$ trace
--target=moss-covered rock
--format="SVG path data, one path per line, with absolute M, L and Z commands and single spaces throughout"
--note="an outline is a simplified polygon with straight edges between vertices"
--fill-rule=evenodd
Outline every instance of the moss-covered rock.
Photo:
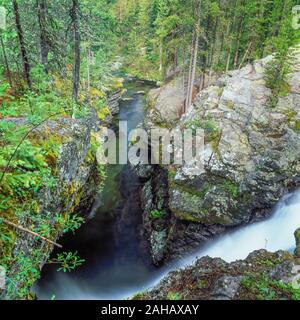
M 49 156 L 45 157 L 51 170 L 51 175 L 42 187 L 34 191 L 31 198 L 24 199 L 22 208 L 28 208 L 20 214 L 16 211 L 12 212 L 10 219 L 19 225 L 30 230 L 35 231 L 53 241 L 58 241 L 64 230 L 63 220 L 67 220 L 74 212 L 79 213 L 83 208 L 82 213 L 87 213 L 98 190 L 98 186 L 101 180 L 96 159 L 96 154 L 92 151 L 91 140 L 91 133 L 96 129 L 97 117 L 92 114 L 90 118 L 79 120 L 64 118 L 44 123 L 33 132 L 30 138 L 35 145 L 42 146 L 41 151 Z M 40 276 L 40 271 L 53 249 L 53 245 L 25 232 L 11 228 L 14 235 L 13 246 L 9 247 L 9 252 L 1 252 L 1 263 L 6 269 L 7 282 L 6 289 L 0 292 L 0 297 L 4 299 L 30 299 L 30 288 Z M 50 148 L 52 142 L 56 145 L 45 153 L 45 147 Z
M 300 290 L 293 287 L 294 282 L 298 275 L 293 256 L 287 252 L 281 251 L 274 253 L 270 253 L 264 250 L 252 252 L 245 260 L 228 263 L 218 258 L 205 257 L 200 259 L 193 265 L 171 273 L 164 278 L 156 287 L 147 292 L 141 293 L 132 299 L 166 300 L 174 292 L 183 300 L 267 300 L 265 299 L 274 300 L 291 299 L 298 300 L 300 297 Z

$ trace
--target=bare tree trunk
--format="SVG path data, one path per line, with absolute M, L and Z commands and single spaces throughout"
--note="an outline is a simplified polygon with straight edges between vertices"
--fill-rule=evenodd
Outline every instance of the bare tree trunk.
M 80 73 L 80 44 L 81 40 L 80 33 L 80 28 L 79 7 L 79 0 L 72 0 L 73 6 L 72 5 L 71 16 L 73 24 L 74 34 L 74 58 L 73 79 L 73 95 L 72 93 L 73 100 L 77 102 L 78 98 L 79 89 Z
M 192 104 L 193 90 L 195 80 L 196 72 L 197 63 L 198 51 L 199 39 L 199 35 L 197 32 L 195 40 L 194 56 L 193 59 L 193 63 L 191 77 L 190 93 L 189 102 L 189 107 Z
M 238 69 L 240 70 L 242 67 L 244 63 L 252 48 L 252 42 L 250 42 L 247 48 L 240 64 Z
M 40 46 L 41 62 L 43 65 L 46 73 L 48 73 L 48 63 L 49 45 L 47 33 L 46 25 L 47 7 L 46 0 L 37 0 L 37 5 L 38 17 L 40 32 Z
M 200 32 L 201 12 L 201 0 L 198 0 L 198 4 L 196 22 L 195 27 L 193 48 L 192 50 L 190 68 L 190 76 L 189 80 L 187 97 L 186 102 L 186 112 L 190 106 L 191 106 L 193 98 L 193 91 L 195 79 L 197 63 L 198 52 L 199 40 Z
M 226 68 L 226 74 L 229 70 L 231 57 L 231 46 L 228 53 Z
M 160 64 L 159 69 L 160 75 L 163 75 L 163 39 L 160 39 Z
M 245 16 L 242 16 L 238 27 L 238 33 L 236 43 L 236 50 L 234 60 L 234 68 L 236 69 L 238 65 L 239 56 L 240 50 L 240 46 L 241 38 L 243 33 L 244 17 Z
M 20 47 L 23 62 L 24 74 L 27 83 L 29 88 L 31 89 L 32 87 L 32 82 L 30 76 L 30 66 L 26 48 L 25 46 L 24 37 L 23 31 L 20 18 L 19 8 L 17 0 L 12 0 L 15 19 L 17 31 Z
M 0 36 L 0 40 L 2 49 L 2 53 L 4 61 L 7 74 L 10 86 L 12 88 L 13 86 L 11 74 L 8 61 L 5 48 L 3 40 L 1 34 Z
M 91 97 L 90 93 L 91 85 L 91 74 L 90 70 L 91 58 L 91 53 L 90 44 L 87 49 L 87 99 L 89 103 L 90 101 L 90 97 Z
M 194 49 L 195 31 L 193 34 L 191 47 L 190 54 L 189 72 L 188 77 L 187 92 L 185 104 L 185 108 L 184 112 L 188 112 L 187 111 L 190 106 L 189 101 L 190 93 L 191 87 L 190 89 L 192 76 L 193 58 L 194 54 Z

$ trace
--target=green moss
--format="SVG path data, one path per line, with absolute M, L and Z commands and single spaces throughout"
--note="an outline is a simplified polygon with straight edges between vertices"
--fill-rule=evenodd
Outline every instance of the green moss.
M 147 295 L 145 293 L 141 292 L 136 294 L 135 294 L 131 300 L 147 300 Z
M 165 211 L 159 210 L 152 210 L 150 213 L 150 218 L 153 219 L 157 219 L 164 218 L 168 215 L 167 214 Z
M 225 179 L 221 187 L 228 192 L 229 192 L 233 199 L 234 199 L 238 198 L 239 194 L 239 186 L 234 182 L 229 179 Z
M 290 110 L 282 112 L 288 117 L 289 121 L 294 120 L 297 114 L 297 112 L 293 110 Z
M 205 119 L 195 118 L 185 123 L 185 128 L 192 129 L 192 130 L 203 129 L 205 132 L 205 143 L 210 143 L 219 140 L 220 135 L 220 131 L 215 122 L 211 117 L 206 117 Z
M 203 219 L 208 217 L 207 216 L 209 215 L 209 211 L 206 209 L 199 209 L 199 211 L 196 215 L 196 213 L 192 213 L 184 212 L 174 209 L 172 209 L 172 211 L 174 215 L 177 219 L 192 222 L 203 222 Z
M 182 300 L 182 297 L 180 293 L 176 292 L 169 292 L 167 295 L 167 300 L 171 300 L 175 301 L 178 300 Z
M 228 101 L 225 103 L 228 108 L 230 109 L 234 109 L 235 107 L 235 103 L 232 101 Z
M 295 131 L 299 132 L 300 130 L 300 120 L 296 120 L 298 121 L 295 121 L 295 123 L 293 127 Z
M 190 195 L 199 197 L 200 199 L 204 199 L 205 195 L 209 192 L 211 186 L 206 182 L 204 183 L 203 187 L 199 190 L 189 186 L 186 184 L 178 184 L 172 179 L 173 177 L 171 176 L 173 175 L 169 176 L 169 186 L 174 189 L 183 192 L 190 194 Z
M 169 167 L 168 170 L 168 177 L 170 181 L 174 180 L 177 172 L 175 168 L 173 168 Z
M 207 287 L 208 287 L 209 283 L 207 279 L 201 279 L 200 281 L 199 279 L 198 286 L 197 284 L 198 289 L 203 289 Z

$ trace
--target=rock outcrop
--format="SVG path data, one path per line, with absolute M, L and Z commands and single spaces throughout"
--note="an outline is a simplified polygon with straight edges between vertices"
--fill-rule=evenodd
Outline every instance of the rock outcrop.
M 154 288 L 147 292 L 138 295 L 132 299 L 163 300 L 250 300 L 271 300 L 290 299 L 298 300 L 300 296 L 299 285 L 297 285 L 297 279 L 299 279 L 299 266 L 295 265 L 294 257 L 287 252 L 281 251 L 274 253 L 270 253 L 264 250 L 252 252 L 245 260 L 228 263 L 219 258 L 204 257 L 196 262 L 194 265 L 178 271 L 172 272 L 166 277 Z
M 115 115 L 119 113 L 119 106 L 120 100 L 123 94 L 123 90 L 124 89 L 120 88 L 109 93 L 107 98 L 108 102 L 108 107 L 112 115 Z
M 97 127 L 97 119 L 94 114 L 88 119 L 80 120 L 76 120 L 69 118 L 63 118 L 53 121 L 48 121 L 34 131 L 32 138 L 38 137 L 39 141 L 54 135 L 60 146 L 57 157 L 52 162 L 56 172 L 54 185 L 42 189 L 37 196 L 39 220 L 34 221 L 29 213 L 24 212 L 18 221 L 18 224 L 30 230 L 40 227 L 40 221 L 45 221 L 50 231 L 49 239 L 56 241 L 62 235 L 64 226 L 57 223 L 56 215 L 59 214 L 66 218 L 75 211 L 84 215 L 89 213 L 89 209 L 94 201 L 99 185 L 99 176 L 97 166 L 96 156 L 91 147 L 92 133 Z M 39 271 L 43 266 L 48 258 L 54 247 L 50 244 L 22 231 L 16 231 L 16 235 L 15 244 L 12 255 L 16 259 L 9 267 L 6 275 L 7 279 L 6 290 L 0 291 L 0 298 L 5 299 L 19 299 L 30 298 L 30 286 L 39 278 Z M 31 259 L 26 261 L 27 257 Z
M 180 120 L 176 121 L 175 111 L 184 102 L 181 98 L 174 104 L 172 99 L 169 106 L 165 97 L 170 91 L 169 85 L 150 94 L 151 101 L 145 121 L 146 128 L 157 127 L 170 127 L 170 123 L 164 120 L 171 112 L 173 127 L 181 128 L 203 129 L 205 133 L 204 172 L 200 175 L 190 174 L 188 165 L 178 166 L 162 166 L 159 172 L 165 183 L 158 182 L 156 170 L 144 175 L 145 184 L 141 194 L 145 204 L 144 220 L 152 251 L 152 258 L 156 264 L 182 255 L 212 237 L 236 226 L 253 222 L 268 217 L 274 204 L 284 195 L 300 187 L 300 73 L 296 67 L 289 77 L 290 92 L 280 98 L 275 108 L 268 107 L 268 101 L 271 94 L 265 83 L 265 71 L 267 63 L 271 61 L 272 57 L 254 62 L 254 68 L 250 65 L 240 70 L 230 72 L 216 80 L 213 85 L 199 92 L 195 99 L 194 104 Z M 166 212 L 159 217 L 151 218 L 151 211 L 156 209 Z M 164 199 L 155 205 L 150 205 L 150 199 Z M 295 61 L 300 62 L 300 54 Z

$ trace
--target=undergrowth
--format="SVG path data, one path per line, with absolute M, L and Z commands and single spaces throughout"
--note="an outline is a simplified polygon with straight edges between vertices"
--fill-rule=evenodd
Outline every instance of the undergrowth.
M 0 265 L 6 269 L 6 299 L 29 299 L 33 298 L 28 289 L 40 277 L 40 267 L 46 262 L 46 258 L 51 249 L 49 244 L 45 242 L 41 245 L 35 245 L 42 240 L 32 235 L 27 246 L 32 249 L 29 255 L 16 249 L 16 240 L 20 237 L 26 241 L 26 237 L 15 228 L 4 222 L 9 221 L 17 225 L 25 226 L 31 231 L 49 239 L 54 240 L 63 233 L 76 231 L 83 222 L 83 218 L 73 213 L 73 208 L 66 212 L 48 212 L 42 209 L 39 201 L 41 194 L 44 194 L 57 187 L 57 162 L 61 145 L 68 141 L 68 137 L 45 130 L 39 131 L 40 126 L 47 121 L 54 122 L 58 119 L 67 118 L 83 118 L 89 115 L 91 108 L 96 109 L 99 118 L 104 119 L 109 115 L 105 93 L 96 88 L 91 88 L 91 94 L 89 102 L 83 95 L 79 97 L 78 103 L 74 103 L 71 98 L 72 83 L 55 75 L 49 76 L 44 74 L 42 68 L 38 66 L 32 70 L 32 77 L 34 85 L 32 91 L 24 92 L 17 92 L 10 88 L 5 79 L 0 77 L 0 221 Z M 68 272 L 85 262 L 76 253 L 68 252 L 62 252 L 56 258 L 52 258 L 48 263 L 57 264 L 60 271 Z M 99 173 L 103 180 L 105 176 L 105 168 L 101 167 Z

